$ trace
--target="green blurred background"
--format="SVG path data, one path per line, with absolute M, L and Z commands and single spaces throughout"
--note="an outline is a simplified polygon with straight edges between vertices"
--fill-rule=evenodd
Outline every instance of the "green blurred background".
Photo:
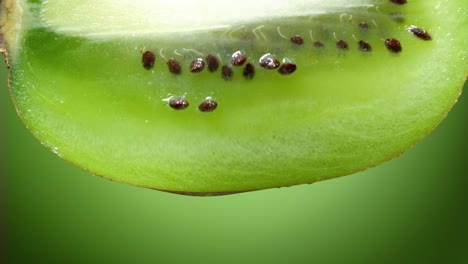
M 437 130 L 417 146 L 398 158 L 376 168 L 355 175 L 309 185 L 212 198 L 186 197 L 124 185 L 93 176 L 65 162 L 40 145 L 27 130 L 16 115 L 6 85 L 6 73 L 2 68 L 0 94 L 0 229 L 0 263 L 468 263 L 468 165 L 467 134 L 468 93 L 464 94 L 449 116 Z

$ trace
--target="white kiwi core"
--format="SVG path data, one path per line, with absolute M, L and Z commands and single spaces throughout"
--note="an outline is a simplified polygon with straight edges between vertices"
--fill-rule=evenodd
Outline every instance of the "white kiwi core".
M 45 1 L 42 15 L 44 24 L 58 32 L 74 35 L 94 37 L 103 36 L 138 35 L 164 33 L 185 32 L 223 28 L 228 28 L 258 21 L 266 21 L 280 17 L 289 17 L 310 16 L 333 12 L 340 12 L 353 7 L 372 6 L 369 0 L 358 0 L 346 1 L 338 0 L 324 1 L 320 0 L 304 1 L 277 1 L 272 4 L 272 0 L 238 0 L 234 1 L 202 0 L 195 1 L 177 0 L 168 1 L 162 0 L 149 1 L 145 0 L 104 0 L 100 1 L 90 0 L 82 1 Z

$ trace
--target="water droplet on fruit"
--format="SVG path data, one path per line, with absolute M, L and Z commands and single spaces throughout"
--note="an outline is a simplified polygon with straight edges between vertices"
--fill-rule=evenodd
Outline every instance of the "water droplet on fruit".
M 58 147 L 53 147 L 52 150 L 52 152 L 60 157 L 62 157 L 62 155 L 59 151 Z

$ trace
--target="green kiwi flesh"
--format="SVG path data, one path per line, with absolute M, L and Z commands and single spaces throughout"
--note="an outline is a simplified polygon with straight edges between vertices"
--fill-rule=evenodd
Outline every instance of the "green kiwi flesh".
M 240 1 L 241 8 L 227 10 L 236 17 L 213 24 L 223 14 L 192 12 L 195 19 L 212 21 L 201 26 L 183 27 L 194 23 L 181 21 L 184 16 L 175 14 L 161 25 L 156 24 L 160 2 L 139 0 L 140 12 L 119 16 L 132 1 L 102 1 L 96 8 L 91 1 L 20 1 L 2 0 L 1 5 L 2 46 L 10 69 L 10 89 L 18 114 L 36 137 L 59 156 L 95 174 L 112 180 L 149 188 L 191 195 L 218 195 L 309 183 L 351 174 L 375 166 L 400 154 L 429 134 L 442 120 L 457 100 L 467 76 L 467 7 L 462 0 L 440 1 L 396 1 L 380 0 L 330 1 L 330 7 L 313 8 L 316 1 L 306 1 L 301 11 L 272 14 L 253 19 L 244 19 L 243 13 L 252 9 L 247 1 Z M 180 73 L 175 73 L 167 64 L 174 58 L 180 65 Z M 126 20 L 138 16 L 149 24 L 131 23 Z M 260 60 L 265 54 L 271 68 L 261 66 Z M 208 65 L 209 54 L 220 66 Z M 232 70 L 232 76 L 223 70 L 223 65 Z M 232 57 L 238 50 L 241 57 Z

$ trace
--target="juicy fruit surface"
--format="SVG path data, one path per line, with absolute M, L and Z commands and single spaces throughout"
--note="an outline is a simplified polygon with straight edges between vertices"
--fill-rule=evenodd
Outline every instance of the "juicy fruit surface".
M 44 3 L 24 2 L 23 7 L 27 12 L 19 45 L 11 54 L 11 91 L 20 115 L 31 130 L 45 145 L 62 157 L 94 173 L 114 180 L 151 188 L 186 193 L 228 193 L 308 183 L 353 173 L 376 165 L 397 155 L 427 135 L 443 118 L 457 99 L 466 76 L 466 8 L 461 1 L 409 1 L 405 6 L 386 1 L 367 1 L 365 5 L 332 9 L 325 14 L 312 10 L 299 16 L 244 21 L 230 25 L 192 32 L 174 32 L 134 34 L 124 32 L 109 35 L 91 31 L 92 21 L 87 25 L 76 23 L 85 30 L 69 31 L 57 21 L 66 20 L 50 0 Z M 283 59 L 294 63 L 298 69 L 288 76 L 259 66 L 259 58 L 270 52 L 283 63 Z M 191 61 L 214 54 L 221 64 L 217 71 L 190 72 Z M 142 51 L 152 51 L 155 55 L 154 67 L 147 71 L 142 64 Z M 433 39 L 427 42 L 408 31 L 411 25 L 427 30 Z M 216 110 L 208 113 L 200 111 L 198 107 L 207 97 L 217 102 Z M 177 111 L 169 106 L 172 98 L 183 98 L 190 103 L 187 108 Z M 232 66 L 232 54 L 237 51 L 245 53 L 248 61 L 242 66 Z M 384 43 L 389 37 L 401 42 L 402 52 L 391 52 Z M 175 75 L 168 70 L 167 60 L 176 58 L 181 64 L 181 74 Z M 221 65 L 231 66 L 234 73 L 228 82 L 221 75 Z M 255 70 L 251 78 L 244 78 L 245 66 L 251 62 Z M 359 50 L 360 39 L 371 44 L 370 52 Z M 291 42 L 290 37 L 300 35 L 304 42 L 301 46 Z M 348 43 L 348 50 L 336 47 L 340 39 Z M 324 47 L 315 47 L 315 40 L 323 43 Z M 358 25 L 366 21 L 368 29 Z

